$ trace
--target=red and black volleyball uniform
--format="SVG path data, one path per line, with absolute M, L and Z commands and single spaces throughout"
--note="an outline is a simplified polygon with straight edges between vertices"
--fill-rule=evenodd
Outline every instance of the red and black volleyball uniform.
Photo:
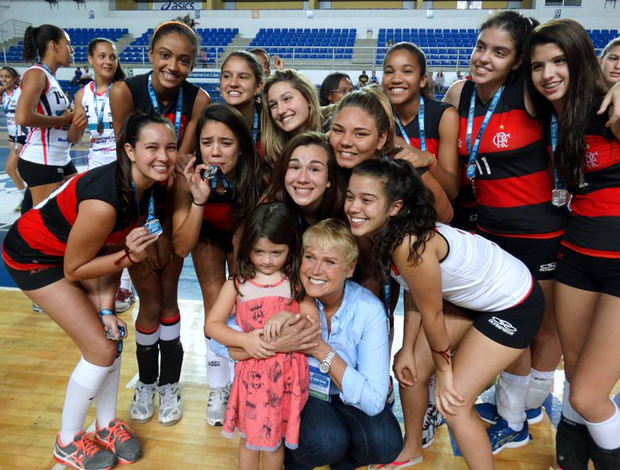
M 620 142 L 606 126 L 607 115 L 596 115 L 601 102 L 599 99 L 590 109 L 588 123 L 585 133 L 587 147 L 583 175 L 583 183 L 577 188 L 568 188 L 573 195 L 569 205 L 570 216 L 561 245 L 558 264 L 558 281 L 577 288 L 592 291 L 601 292 L 620 297 Z
M 441 102 L 431 98 L 424 98 L 424 126 L 426 146 L 426 150 L 434 155 L 437 155 L 439 144 L 439 132 L 440 122 L 444 112 L 452 106 L 447 103 Z M 421 149 L 419 127 L 418 114 L 404 127 L 406 133 L 409 138 L 409 144 L 417 149 Z M 396 125 L 396 136 L 403 138 L 400 126 Z M 420 175 L 424 174 L 428 170 L 425 168 L 417 168 Z
M 200 237 L 203 240 L 208 240 L 220 247 L 225 253 L 233 253 L 232 239 L 234 231 L 234 220 L 232 214 L 232 207 L 233 189 L 229 188 L 223 195 L 212 189 L 204 209 Z
M 2 256 L 10 274 L 22 290 L 31 290 L 45 286 L 64 278 L 63 265 L 67 242 L 72 228 L 77 218 L 80 202 L 91 199 L 100 200 L 112 206 L 117 211 L 117 219 L 114 227 L 104 244 L 122 243 L 129 232 L 138 225 L 138 221 L 121 220 L 119 215 L 121 212 L 115 177 L 116 173 L 116 161 L 76 176 L 68 181 L 43 202 L 27 212 L 15 222 L 5 237 L 2 249 Z M 139 211 L 141 215 L 146 216 L 151 190 L 143 195 Z
M 544 124 L 527 113 L 524 98 L 523 75 L 506 84 L 500 99 L 482 137 L 476 162 L 475 189 L 475 199 L 477 215 L 477 231 L 525 263 L 535 277 L 540 280 L 550 279 L 554 277 L 557 253 L 566 222 L 566 209 L 554 206 L 551 202 L 554 186 Z M 458 149 L 463 175 L 466 170 L 469 157 L 466 141 L 468 117 L 471 97 L 476 85 L 469 81 L 464 84 L 459 105 L 460 125 Z M 471 141 L 473 145 L 490 103 L 483 103 L 476 97 Z M 470 187 L 463 187 L 461 192 L 473 195 Z

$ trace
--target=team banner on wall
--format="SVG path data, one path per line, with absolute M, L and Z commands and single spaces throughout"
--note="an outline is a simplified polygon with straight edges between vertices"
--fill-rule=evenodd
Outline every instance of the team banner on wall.
M 169 1 L 164 2 L 153 2 L 153 10 L 172 11 L 201 10 L 202 6 L 202 2 L 187 2 Z

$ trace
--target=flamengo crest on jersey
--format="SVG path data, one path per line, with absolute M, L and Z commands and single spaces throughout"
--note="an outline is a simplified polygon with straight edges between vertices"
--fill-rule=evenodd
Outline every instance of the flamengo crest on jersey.
M 106 164 L 116 160 L 116 144 L 109 98 L 105 103 L 103 111 L 103 130 L 100 134 L 97 129 L 98 121 L 98 117 L 95 110 L 95 105 L 93 85 L 93 81 L 83 88 L 82 104 L 88 119 L 88 130 L 90 134 L 90 146 L 88 158 L 88 170 L 92 169 Z M 101 106 L 106 93 L 97 93 L 97 101 L 98 111 Z
M 60 128 L 46 128 L 34 127 L 30 129 L 26 142 L 20 154 L 20 158 L 33 163 L 58 166 L 64 166 L 70 163 L 70 143 L 67 136 L 68 126 Z M 24 73 L 24 75 L 34 69 L 39 70 L 45 74 L 47 84 L 36 108 L 36 113 L 48 116 L 61 116 L 69 107 L 69 103 L 56 78 L 39 65 L 34 65 Z

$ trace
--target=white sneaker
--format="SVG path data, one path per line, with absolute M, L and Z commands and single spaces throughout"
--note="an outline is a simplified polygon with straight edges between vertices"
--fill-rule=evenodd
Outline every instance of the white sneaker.
M 231 385 L 230 383 L 225 387 L 211 389 L 206 412 L 206 420 L 209 425 L 214 426 L 224 426 L 227 404 L 230 393 Z
M 181 391 L 178 383 L 174 383 L 172 384 L 167 384 L 159 387 L 159 406 L 158 419 L 161 425 L 175 425 L 183 416 L 183 405 L 181 399 Z
M 150 421 L 154 414 L 154 401 L 157 390 L 156 384 L 145 384 L 140 381 L 136 383 L 134 394 L 129 413 L 130 414 L 130 418 L 139 422 L 146 422 Z

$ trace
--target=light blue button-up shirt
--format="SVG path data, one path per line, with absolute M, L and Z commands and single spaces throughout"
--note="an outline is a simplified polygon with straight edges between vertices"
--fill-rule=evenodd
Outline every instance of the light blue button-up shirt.
M 342 380 L 342 390 L 338 390 L 332 382 L 331 387 L 331 394 L 339 394 L 342 401 L 361 410 L 370 416 L 375 416 L 384 409 L 389 389 L 390 366 L 388 328 L 388 322 L 383 304 L 369 290 L 348 279 L 345 284 L 344 296 L 341 305 L 331 319 L 331 333 L 328 333 L 327 322 L 321 302 L 316 298 L 316 303 L 319 310 L 323 338 L 347 364 Z

